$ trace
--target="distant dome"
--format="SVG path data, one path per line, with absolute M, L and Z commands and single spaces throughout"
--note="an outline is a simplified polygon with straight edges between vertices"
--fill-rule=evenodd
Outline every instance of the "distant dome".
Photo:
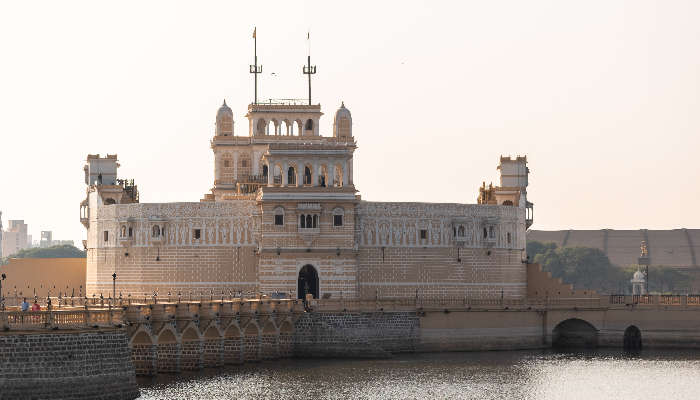
M 350 111 L 344 106 L 344 102 L 341 102 L 341 106 L 339 108 L 336 112 L 334 120 L 333 131 L 333 137 L 352 137 L 352 119 Z
M 218 109 L 217 114 L 217 119 L 223 116 L 228 116 L 232 117 L 233 115 L 232 110 L 227 105 L 225 100 L 224 99 L 222 106 Z
M 224 100 L 223 103 L 217 112 L 216 119 L 216 136 L 229 136 L 233 135 L 233 113 Z

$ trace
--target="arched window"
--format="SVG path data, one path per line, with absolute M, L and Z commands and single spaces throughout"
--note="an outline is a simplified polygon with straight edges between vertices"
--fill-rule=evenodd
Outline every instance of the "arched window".
M 306 228 L 310 228 L 314 227 L 313 222 L 313 217 L 310 215 L 306 215 Z
M 495 238 L 495 230 L 493 226 L 490 226 L 489 229 L 489 237 L 491 238 Z
M 287 173 L 288 186 L 289 185 L 296 185 L 296 171 L 294 167 L 289 167 Z
M 317 228 L 318 224 L 318 215 L 314 214 L 313 217 L 313 228 Z
M 121 226 L 121 238 L 126 237 L 126 226 Z
M 265 179 L 267 178 L 268 174 L 268 167 L 267 165 L 263 165 L 263 170 L 262 174 Z
M 311 184 L 311 172 L 309 167 L 307 166 L 305 166 L 304 175 L 304 182 L 302 183 L 309 185 Z
M 304 228 L 306 227 L 305 220 L 306 222 L 305 218 L 305 215 L 301 214 L 303 215 L 300 215 L 300 228 Z
M 305 130 L 308 131 L 312 131 L 313 129 L 313 121 L 312 119 L 308 119 L 305 124 Z
M 320 170 L 319 180 L 318 185 L 325 188 L 328 181 L 327 177 L 328 175 L 327 166 L 325 165 L 321 165 Z
M 464 237 L 465 235 L 465 229 L 463 225 L 460 225 L 457 232 L 459 237 Z
M 130 227 L 128 229 L 128 237 L 132 237 L 133 235 L 133 229 L 134 228 Z
M 342 187 L 343 185 L 343 171 L 341 166 L 340 165 L 336 165 L 334 169 L 333 186 L 338 187 Z
M 502 205 L 513 206 L 513 202 L 510 200 L 507 200 L 503 201 Z
M 484 227 L 483 230 L 483 237 L 486 238 L 488 237 L 488 232 L 486 227 Z
M 159 237 L 161 233 L 160 228 L 158 225 L 154 225 L 152 228 L 152 237 Z
M 510 244 L 511 242 L 511 234 L 509 231 L 507 234 L 507 243 Z

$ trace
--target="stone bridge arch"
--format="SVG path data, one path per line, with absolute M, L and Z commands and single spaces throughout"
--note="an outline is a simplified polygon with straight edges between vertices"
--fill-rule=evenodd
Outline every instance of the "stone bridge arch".
M 244 361 L 252 361 L 250 362 L 260 361 L 260 328 L 255 321 L 250 321 L 246 326 L 243 332 L 243 347 Z
M 631 351 L 637 351 L 642 349 L 642 333 L 640 329 L 635 325 L 630 325 L 625 329 L 623 339 L 623 349 Z
M 263 326 L 261 338 L 261 359 L 274 359 L 279 357 L 278 342 L 278 330 L 275 324 L 273 319 L 268 319 Z
M 153 336 L 142 326 L 140 326 L 131 337 L 129 342 L 129 346 L 131 350 L 131 358 L 137 375 L 144 375 L 148 376 L 156 374 L 156 360 L 157 358 L 156 347 Z
M 224 351 L 223 344 L 224 346 L 223 334 L 215 324 L 211 324 L 206 330 L 203 336 L 203 367 L 218 367 L 223 365 L 224 361 Z
M 173 327 L 168 325 L 161 329 L 157 336 L 156 347 L 156 367 L 158 373 L 164 372 L 167 373 L 179 373 L 180 346 L 176 333 Z
M 202 337 L 197 327 L 194 323 L 190 323 L 182 330 L 181 341 L 181 345 L 180 366 L 181 370 L 198 370 L 202 368 Z
M 592 324 L 585 320 L 577 318 L 570 318 L 562 321 L 557 324 L 552 331 L 552 346 L 556 348 L 595 348 L 598 344 L 598 329 Z
M 239 326 L 235 321 L 228 326 L 224 332 L 224 338 L 223 342 L 224 364 L 239 364 L 243 362 L 243 334 Z
M 293 353 L 293 335 L 294 329 L 293 324 L 290 319 L 286 319 L 280 322 L 279 329 L 279 337 L 278 341 L 279 345 L 279 353 L 280 357 L 291 357 Z

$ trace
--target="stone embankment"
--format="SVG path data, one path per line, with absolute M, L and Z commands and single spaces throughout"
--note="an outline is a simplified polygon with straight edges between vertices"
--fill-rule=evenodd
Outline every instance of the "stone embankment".
M 214 300 L 157 302 L 155 298 L 149 304 L 117 303 L 114 307 L 95 304 L 72 306 L 46 312 L 2 312 L 0 375 L 1 398 L 91 398 L 98 388 L 102 398 L 128 399 L 136 396 L 135 375 L 153 375 L 290 357 L 346 358 L 351 357 L 389 357 L 394 353 L 416 352 L 533 349 L 561 345 L 601 346 L 638 349 L 642 347 L 697 347 L 700 342 L 700 295 L 682 296 L 612 296 L 577 298 L 506 300 L 501 299 L 424 301 L 418 299 L 379 301 L 312 300 L 306 305 L 299 300 L 247 299 L 234 298 Z

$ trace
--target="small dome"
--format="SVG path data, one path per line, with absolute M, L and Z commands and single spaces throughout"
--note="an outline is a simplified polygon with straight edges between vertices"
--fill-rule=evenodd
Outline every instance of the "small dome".
M 352 137 L 352 119 L 350 111 L 344 106 L 344 102 L 341 102 L 341 105 L 337 111 L 335 115 L 333 127 L 333 131 L 334 137 Z
M 225 100 L 224 99 L 222 106 L 218 109 L 217 114 L 217 119 L 223 116 L 228 116 L 232 117 L 233 114 L 231 109 L 227 105 Z

